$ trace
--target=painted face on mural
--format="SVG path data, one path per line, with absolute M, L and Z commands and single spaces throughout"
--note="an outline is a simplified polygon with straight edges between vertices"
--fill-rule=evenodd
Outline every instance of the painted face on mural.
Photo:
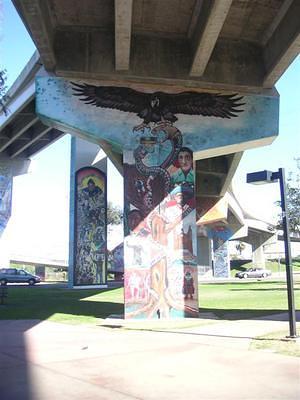
M 95 185 L 95 183 L 93 179 L 89 179 L 87 188 L 90 195 L 95 194 L 101 193 L 102 191 L 99 187 Z
M 182 192 L 178 192 L 174 197 L 175 200 L 178 205 L 182 206 L 184 203 L 184 196 Z
M 91 179 L 89 179 L 88 184 L 88 189 L 91 193 L 92 192 L 95 190 L 95 184 L 93 180 Z
M 140 212 L 141 211 L 136 210 L 132 210 L 128 215 L 128 225 L 130 230 L 133 231 L 134 231 L 143 220 L 143 218 Z
M 193 160 L 191 151 L 187 150 L 182 150 L 179 152 L 178 159 L 178 163 L 180 168 L 181 168 L 184 173 L 188 173 L 192 168 L 193 164 Z
M 154 96 L 151 100 L 151 102 L 150 100 L 151 106 L 152 108 L 159 107 L 159 98 L 156 96 Z

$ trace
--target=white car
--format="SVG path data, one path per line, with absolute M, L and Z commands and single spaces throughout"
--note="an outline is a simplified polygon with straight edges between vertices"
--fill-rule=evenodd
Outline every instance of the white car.
M 271 276 L 272 272 L 270 270 L 261 268 L 248 268 L 247 270 L 236 273 L 235 277 L 237 277 L 241 279 L 244 278 L 265 278 L 269 276 Z

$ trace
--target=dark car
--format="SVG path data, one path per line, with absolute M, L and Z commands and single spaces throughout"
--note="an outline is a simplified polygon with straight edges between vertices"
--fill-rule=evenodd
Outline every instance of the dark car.
M 241 279 L 244 278 L 265 278 L 269 276 L 271 276 L 271 271 L 266 269 L 260 268 L 248 268 L 247 270 L 236 273 L 235 277 L 237 277 Z
M 21 269 L 11 268 L 3 268 L 5 269 L 0 269 L 0 283 L 1 285 L 5 285 L 8 283 L 28 283 L 29 285 L 33 285 L 36 283 L 40 283 L 41 281 L 40 277 L 31 274 L 26 271 Z

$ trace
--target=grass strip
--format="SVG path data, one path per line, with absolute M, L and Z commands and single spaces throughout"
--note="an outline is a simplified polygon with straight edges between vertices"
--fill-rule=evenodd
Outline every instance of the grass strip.
M 296 357 L 300 357 L 300 345 L 299 338 L 295 340 L 296 339 L 290 339 L 285 337 L 287 331 L 276 331 L 278 332 L 273 332 L 266 335 L 260 336 L 253 340 L 250 345 L 250 350 L 259 350 L 273 352 L 279 354 L 291 356 Z M 300 324 L 297 328 L 299 332 Z

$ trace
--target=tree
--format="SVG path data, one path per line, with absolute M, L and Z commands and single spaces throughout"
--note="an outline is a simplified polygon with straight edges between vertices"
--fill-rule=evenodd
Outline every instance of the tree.
M 114 206 L 111 202 L 108 202 L 107 213 L 107 224 L 110 225 L 110 224 L 114 225 L 118 225 L 122 223 L 123 219 L 123 215 L 122 211 L 118 206 Z
M 7 89 L 6 82 L 7 77 L 6 74 L 6 70 L 4 69 L 5 70 L 0 70 L 0 113 L 3 112 L 4 112 L 5 115 L 7 115 L 8 111 L 5 105 L 5 103 L 8 99 L 6 93 Z
M 286 185 L 287 191 L 287 207 L 289 218 L 290 232 L 298 236 L 300 233 L 300 157 L 295 159 L 297 166 L 297 173 L 290 172 L 287 181 Z M 282 216 L 280 213 L 278 223 L 278 228 L 282 230 Z M 280 202 L 275 203 L 280 206 Z

